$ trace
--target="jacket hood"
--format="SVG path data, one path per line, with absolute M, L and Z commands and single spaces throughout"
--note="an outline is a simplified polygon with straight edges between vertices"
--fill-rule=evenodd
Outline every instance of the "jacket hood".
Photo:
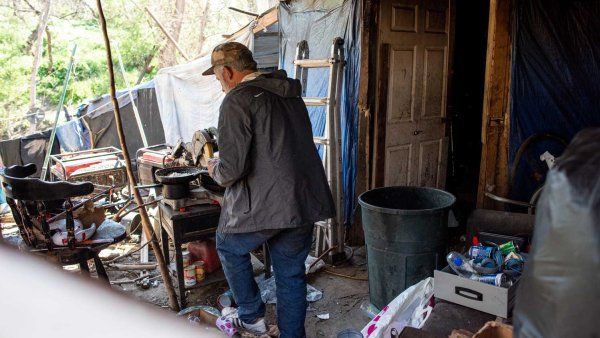
M 300 97 L 302 90 L 300 81 L 296 79 L 288 78 L 285 70 L 276 70 L 274 72 L 263 74 L 253 80 L 241 83 L 239 87 L 253 86 L 258 87 L 282 97 Z

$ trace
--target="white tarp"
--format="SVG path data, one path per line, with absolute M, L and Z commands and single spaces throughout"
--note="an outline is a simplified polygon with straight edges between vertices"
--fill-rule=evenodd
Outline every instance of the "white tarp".
M 218 126 L 219 108 L 224 97 L 221 86 L 214 76 L 202 76 L 202 72 L 210 67 L 210 54 L 186 64 L 161 69 L 154 78 L 155 88 L 161 118 L 165 134 L 165 140 L 167 144 L 175 145 L 180 140 L 187 142 L 191 141 L 194 132 L 198 130 Z M 252 50 L 253 36 L 250 30 L 235 40 L 244 44 Z

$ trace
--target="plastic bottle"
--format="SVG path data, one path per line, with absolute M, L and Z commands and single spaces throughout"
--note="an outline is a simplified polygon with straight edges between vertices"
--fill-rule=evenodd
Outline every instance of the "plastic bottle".
M 360 308 L 365 316 L 366 316 L 371 319 L 373 319 L 380 311 L 368 300 L 366 300 L 361 303 Z
M 477 275 L 469 263 L 467 258 L 458 252 L 453 251 L 448 254 L 446 258 L 449 265 L 456 274 L 462 277 L 470 279 L 475 275 Z

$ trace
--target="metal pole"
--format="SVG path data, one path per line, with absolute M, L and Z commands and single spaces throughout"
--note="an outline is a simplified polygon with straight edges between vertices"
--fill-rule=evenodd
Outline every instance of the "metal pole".
M 57 125 L 60 114 L 63 108 L 65 98 L 69 80 L 74 64 L 74 58 L 77 48 L 76 43 L 73 48 L 71 53 L 70 62 L 65 79 L 64 78 L 63 88 L 60 99 L 57 111 L 55 117 L 53 126 L 50 138 L 48 142 L 48 146 L 46 152 L 45 157 L 42 168 L 40 179 L 45 181 L 48 169 L 49 161 L 55 138 Z
M 124 81 L 125 85 L 127 89 L 130 100 L 134 113 L 135 118 L 142 140 L 144 147 L 148 147 L 149 146 L 139 113 L 137 106 L 134 101 L 130 85 L 126 78 L 126 75 L 119 48 L 118 42 L 115 46 L 119 64 L 120 70 L 122 74 Z

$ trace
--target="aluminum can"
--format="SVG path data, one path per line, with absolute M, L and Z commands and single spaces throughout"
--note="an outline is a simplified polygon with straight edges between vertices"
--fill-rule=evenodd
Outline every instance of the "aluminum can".
M 477 276 L 473 276 L 472 279 L 480 282 L 496 286 L 505 286 L 508 284 L 508 280 L 507 276 L 503 273 L 499 273 L 497 274 L 483 275 Z

